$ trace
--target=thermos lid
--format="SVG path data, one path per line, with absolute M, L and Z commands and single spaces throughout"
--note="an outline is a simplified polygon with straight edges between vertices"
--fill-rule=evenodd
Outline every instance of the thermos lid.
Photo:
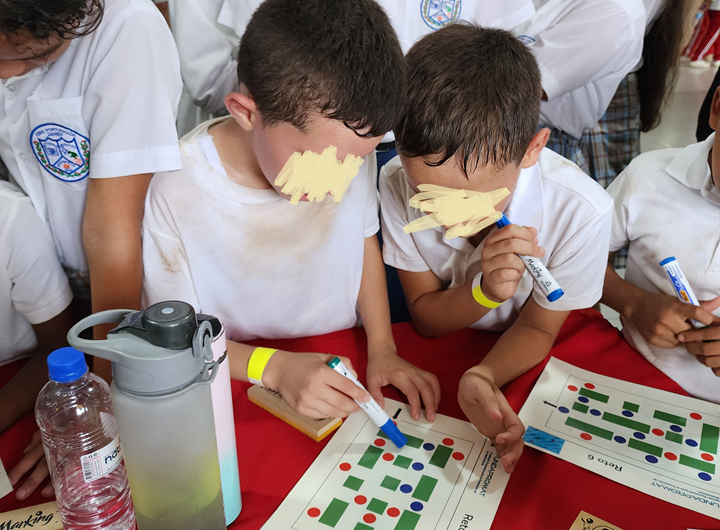
M 77 380 L 88 372 L 88 367 L 83 353 L 72 347 L 64 347 L 53 352 L 48 356 L 47 361 L 49 376 L 50 380 L 61 383 L 69 383 Z

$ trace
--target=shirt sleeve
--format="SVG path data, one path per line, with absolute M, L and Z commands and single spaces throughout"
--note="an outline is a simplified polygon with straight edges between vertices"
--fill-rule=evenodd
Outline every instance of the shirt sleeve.
M 89 125 L 92 160 L 90 178 L 107 178 L 180 169 L 181 163 L 175 121 L 182 87 L 177 50 L 166 22 L 157 9 L 152 4 L 134 3 L 97 29 L 96 45 L 89 61 L 89 80 L 83 101 L 83 115 L 89 117 Z
M 16 211 L 9 218 L 7 232 L 3 239 L 3 244 L 9 246 L 7 269 L 12 285 L 10 297 L 15 308 L 21 314 L 33 325 L 49 321 L 68 307 L 73 297 L 67 278 L 58 259 L 53 241 L 28 199 L 18 201 Z
M 619 250 L 629 243 L 630 239 L 628 222 L 629 218 L 628 199 L 628 193 L 631 175 L 630 171 L 632 166 L 629 166 L 613 181 L 606 191 L 610 194 L 614 201 L 614 206 L 612 218 L 612 226 L 610 239 L 609 252 L 614 252 Z
M 533 37 L 536 41 L 532 48 L 541 68 L 543 88 L 549 100 L 583 87 L 610 74 L 620 72 L 618 81 L 638 64 L 644 33 L 644 17 L 641 5 L 630 2 L 630 6 L 624 6 L 619 2 L 603 0 L 572 2 L 572 8 L 553 25 Z
M 565 293 L 563 297 L 550 303 L 536 284 L 533 289 L 533 297 L 540 306 L 548 310 L 567 311 L 591 307 L 601 299 L 606 268 L 613 207 L 612 201 L 608 201 L 605 207 L 572 234 L 553 254 L 548 264 L 548 269 Z
M 154 178 L 147 195 L 143 225 L 143 265 L 144 266 L 142 304 L 144 308 L 156 303 L 169 300 L 182 300 L 192 305 L 198 312 L 202 310 L 194 285 L 186 252 L 179 234 L 175 227 L 170 210 L 161 193 L 154 185 Z
M 385 263 L 397 269 L 413 272 L 423 272 L 431 270 L 422 257 L 412 235 L 404 233 L 403 227 L 409 223 L 405 202 L 406 198 L 396 186 L 397 181 L 393 182 L 394 178 L 401 175 L 394 175 L 392 180 L 389 169 L 395 167 L 392 161 L 382 168 L 379 181 L 380 189 L 381 219 L 383 243 L 383 258 Z
M 364 170 L 368 188 L 365 209 L 365 214 L 364 237 L 367 238 L 376 234 L 380 229 L 379 208 L 379 204 L 377 184 L 377 165 L 375 152 L 365 158 L 365 162 L 361 168 L 361 174 Z M 362 174 L 357 177 L 362 177 Z

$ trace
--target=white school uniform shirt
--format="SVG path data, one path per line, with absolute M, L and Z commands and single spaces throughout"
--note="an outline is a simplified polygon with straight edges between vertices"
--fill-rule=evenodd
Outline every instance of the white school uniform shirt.
M 621 81 L 641 60 L 646 21 L 643 0 L 535 0 L 536 12 L 530 21 L 513 30 L 532 50 L 538 60 L 542 76 L 542 84 L 548 99 L 541 104 L 541 123 L 557 128 L 578 139 L 582 136 L 583 130 L 594 127 L 605 112 Z
M 549 302 L 527 272 L 523 274 L 513 297 L 488 313 L 470 327 L 476 329 L 494 331 L 506 330 L 516 320 L 524 304 L 531 295 L 540 306 L 548 310 L 565 311 L 590 307 L 600 299 L 603 285 L 613 201 L 598 184 L 585 176 L 578 167 L 552 151 L 544 149 L 535 165 L 522 171 L 505 213 L 512 223 L 537 228 L 539 245 L 547 251 L 541 259 L 566 294 L 556 302 Z M 424 215 L 421 211 L 410 206 L 408 201 L 415 193 L 408 183 L 400 160 L 398 156 L 382 168 L 380 179 L 380 195 L 382 219 L 384 262 L 396 268 L 412 272 L 432 271 L 443 283 L 445 288 L 461 287 L 481 272 L 481 257 L 484 241 L 475 247 L 464 238 L 445 239 L 445 230 L 441 227 L 405 234 L 402 227 Z
M 88 270 L 81 233 L 89 178 L 109 178 L 177 169 L 181 166 L 175 128 L 175 114 L 182 85 L 177 54 L 167 24 L 151 0 L 106 0 L 103 21 L 92 34 L 72 40 L 68 50 L 53 63 L 0 83 L 0 155 L 7 166 L 13 180 L 29 195 L 37 212 L 50 230 L 61 262 L 70 268 L 82 271 Z
M 171 299 L 183 300 L 193 305 L 196 310 L 216 316 L 223 322 L 231 340 L 240 341 L 262 338 L 281 338 L 319 335 L 358 325 L 357 300 L 361 283 L 365 238 L 373 236 L 379 229 L 377 191 L 374 184 L 376 172 L 374 155 L 367 157 L 339 204 L 329 196 L 321 203 L 302 202 L 294 206 L 272 189 L 252 189 L 229 180 L 207 129 L 223 119 L 203 123 L 180 142 L 184 168 L 179 172 L 157 174 L 151 182 L 145 209 L 143 249 L 144 271 L 144 305 Z
M 48 231 L 39 218 L 28 197 L 12 184 L 0 181 L 0 366 L 23 357 L 32 355 L 37 345 L 32 325 L 49 321 L 68 307 L 73 298 L 66 275 L 57 259 L 53 242 Z
M 664 294 L 675 298 L 677 295 L 667 275 L 659 263 L 666 258 L 675 256 L 699 300 L 709 300 L 720 295 L 720 191 L 714 186 L 708 163 L 708 155 L 713 145 L 714 133 L 706 141 L 683 148 L 659 150 L 640 155 L 618 177 L 607 189 L 615 201 L 610 251 L 617 251 L 629 243 L 625 280 L 653 294 Z M 689 393 L 703 399 L 720 402 L 720 380 L 682 346 L 666 349 L 647 343 L 632 322 L 622 318 L 624 335 L 632 347 Z

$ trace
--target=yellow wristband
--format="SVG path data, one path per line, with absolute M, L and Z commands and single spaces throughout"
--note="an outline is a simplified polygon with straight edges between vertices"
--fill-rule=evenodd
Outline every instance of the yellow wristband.
M 267 364 L 272 356 L 278 350 L 261 347 L 257 347 L 252 353 L 248 362 L 247 373 L 248 379 L 252 384 L 262 385 L 262 376 Z
M 496 308 L 505 303 L 506 302 L 495 302 L 487 298 L 482 291 L 481 288 L 482 273 L 478 273 L 475 277 L 472 284 L 472 294 L 475 301 L 480 305 L 487 308 L 492 309 Z

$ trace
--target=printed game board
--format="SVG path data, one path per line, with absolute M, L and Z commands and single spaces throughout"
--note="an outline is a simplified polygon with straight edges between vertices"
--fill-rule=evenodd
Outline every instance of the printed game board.
M 526 427 L 525 444 L 551 454 L 618 482 L 674 504 L 720 519 L 720 477 L 717 470 L 718 442 L 720 435 L 720 406 L 715 404 L 595 374 L 552 358 L 519 414 Z
M 408 444 L 399 450 L 361 411 L 351 415 L 344 423 L 280 507 L 263 528 L 275 530 L 326 530 L 332 528 L 347 530 L 418 530 L 443 529 L 486 530 L 490 527 L 509 477 L 503 470 L 497 450 L 470 423 L 439 415 L 434 423 L 412 420 L 407 405 L 387 399 L 385 409 L 408 439 Z

